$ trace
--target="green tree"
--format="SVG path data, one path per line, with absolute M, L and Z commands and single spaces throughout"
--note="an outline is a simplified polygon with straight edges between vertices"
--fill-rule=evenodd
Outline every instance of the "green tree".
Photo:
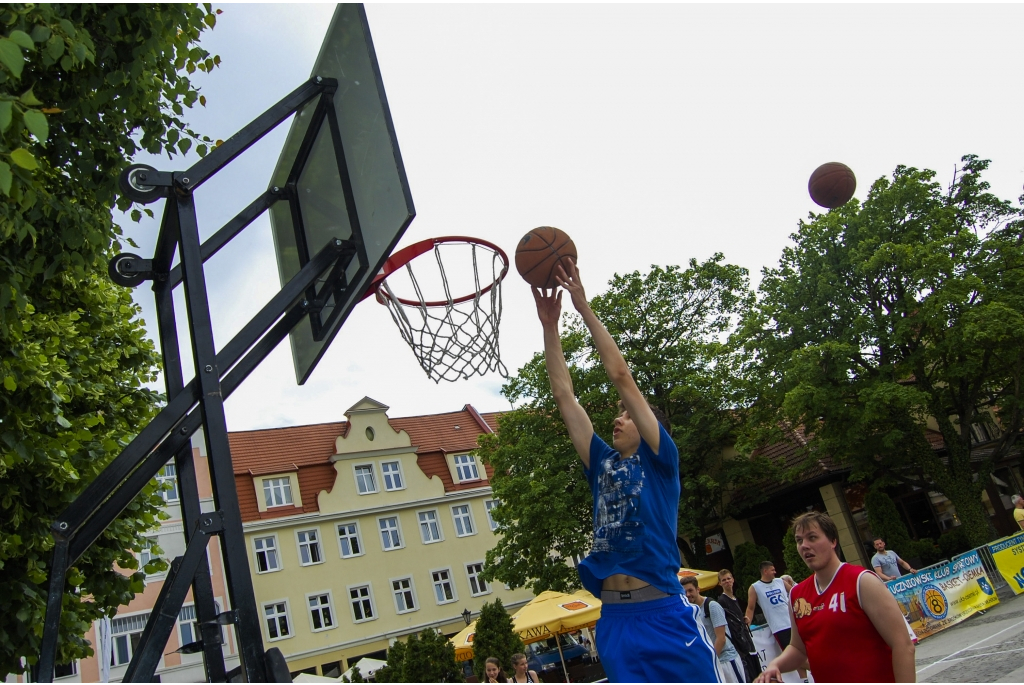
M 783 539 L 783 558 L 786 568 L 786 573 L 792 577 L 794 581 L 799 582 L 809 577 L 810 571 L 798 551 L 792 527 L 789 527 L 786 532 Z
M 200 32 L 216 23 L 212 8 L 186 5 L 5 4 L 0 11 L 0 249 L 0 589 L 0 677 L 22 671 L 21 656 L 34 665 L 39 651 L 47 590 L 45 583 L 53 541 L 47 526 L 151 418 L 160 397 L 144 387 L 154 379 L 158 357 L 145 335 L 129 292 L 112 284 L 106 276 L 107 259 L 120 250 L 120 229 L 112 220 L 118 175 L 137 151 L 182 153 L 201 140 L 181 120 L 185 108 L 202 99 L 186 74 L 211 68 L 219 61 L 197 46 Z M 127 602 L 144 586 L 142 569 L 126 577 L 113 568 L 136 569 L 143 532 L 156 526 L 162 501 L 153 483 L 70 569 L 61 618 L 58 663 L 85 657 L 93 652 L 83 636 L 92 621 Z M 159 559 L 147 567 L 150 572 L 166 567 Z
M 746 542 L 738 545 L 734 551 L 734 567 L 733 571 L 736 584 L 734 592 L 738 597 L 745 598 L 747 590 L 752 583 L 760 579 L 760 564 L 765 561 L 772 561 L 771 554 L 767 548 L 752 542 Z
M 908 550 L 911 545 L 911 537 L 899 514 L 891 498 L 879 486 L 870 489 L 865 497 L 864 505 L 872 535 L 880 537 L 885 541 L 888 549 L 895 550 L 900 554 L 909 556 Z
M 343 677 L 342 681 L 348 683 L 362 683 L 366 682 L 361 673 L 358 665 L 352 666 L 352 673 L 351 678 L 347 676 Z M 383 680 L 379 682 L 391 682 Z
M 407 645 L 405 641 L 397 640 L 387 649 L 386 660 L 386 665 L 378 669 L 374 673 L 374 678 L 375 682 L 384 683 L 396 683 L 405 682 L 404 677 L 404 669 L 407 650 Z
M 506 673 L 511 673 L 511 655 L 524 651 L 524 645 L 519 635 L 514 631 L 511 617 L 505 609 L 499 597 L 492 603 L 484 603 L 476 623 L 475 635 L 473 640 L 474 656 L 474 671 L 481 682 L 485 682 L 485 662 L 487 658 L 494 657 L 498 659 Z
M 655 266 L 645 275 L 636 272 L 612 278 L 608 291 L 592 299 L 591 306 L 616 340 L 642 392 L 671 419 L 673 438 L 680 451 L 679 545 L 690 567 L 703 567 L 705 537 L 716 529 L 726 512 L 726 491 L 750 483 L 767 472 L 766 461 L 726 458 L 741 420 L 742 390 L 736 376 L 739 363 L 735 348 L 723 341 L 749 293 L 746 270 L 726 263 L 719 253 L 703 263 L 691 259 L 688 268 Z M 538 354 L 502 388 L 507 399 L 523 406 L 501 417 L 497 434 L 482 437 L 480 455 L 494 468 L 493 489 L 502 506 L 494 511 L 502 535 L 487 557 L 487 575 L 515 587 L 529 586 L 535 591 L 576 589 L 580 582 L 570 560 L 587 553 L 592 533 L 592 500 L 582 465 L 570 441 L 552 397 L 542 354 Z M 577 397 L 590 416 L 599 435 L 609 442 L 618 399 L 581 318 L 568 312 L 561 340 Z
M 968 154 L 946 190 L 934 181 L 935 172 L 899 166 L 891 177 L 874 182 L 862 207 L 856 201 L 801 222 L 777 268 L 765 270 L 757 305 L 745 316 L 741 334 L 755 358 L 759 400 L 753 413 L 751 444 L 768 442 L 788 425 L 802 425 L 810 436 L 808 458 L 827 455 L 853 467 L 853 476 L 883 486 L 900 482 L 941 491 L 953 501 L 972 546 L 990 538 L 990 527 L 980 496 L 994 463 L 1011 452 L 1021 431 L 1024 360 L 1024 249 L 1022 211 L 990 193 L 981 175 L 990 163 Z M 934 419 L 945 444 L 945 455 L 937 454 L 926 437 L 928 421 Z
M 454 645 L 439 632 L 428 628 L 417 634 L 412 634 L 404 641 L 397 641 L 388 650 L 385 666 L 374 672 L 373 677 L 376 682 L 417 683 L 441 683 L 464 682 L 462 670 L 456 662 Z M 352 682 L 363 682 L 354 680 L 357 673 L 354 669 Z

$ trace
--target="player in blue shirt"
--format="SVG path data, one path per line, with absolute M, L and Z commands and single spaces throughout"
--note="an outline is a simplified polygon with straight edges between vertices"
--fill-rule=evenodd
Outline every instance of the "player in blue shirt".
M 602 362 L 619 395 L 621 412 L 614 422 L 612 447 L 598 437 L 586 412 L 576 399 L 558 332 L 562 291 L 533 290 L 544 335 L 546 364 L 553 395 L 584 468 L 594 499 L 594 533 L 591 554 L 578 566 L 583 587 L 603 600 L 602 614 L 596 626 L 597 649 L 611 682 L 721 682 L 712 641 L 704 628 L 698 609 L 685 600 L 677 575 L 680 559 L 675 537 L 680 490 L 677 449 L 669 434 L 663 414 L 659 419 L 638 388 L 617 345 L 588 304 L 577 268 L 571 262 L 567 271 L 558 266 L 558 280 L 589 329 Z

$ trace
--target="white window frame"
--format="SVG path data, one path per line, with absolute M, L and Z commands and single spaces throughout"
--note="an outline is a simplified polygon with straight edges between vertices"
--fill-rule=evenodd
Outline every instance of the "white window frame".
M 310 625 L 310 631 L 316 633 L 338 628 L 338 616 L 333 603 L 333 596 L 330 590 L 314 592 L 305 595 L 305 606 Z M 316 597 L 322 597 L 327 596 L 328 603 L 325 605 L 320 605 L 314 610 L 310 605 L 310 599 Z M 322 610 L 325 608 L 330 612 L 330 617 L 332 621 L 332 625 L 328 626 L 324 625 Z M 314 613 L 319 611 L 321 615 L 321 621 L 322 627 L 316 629 L 314 619 Z
M 467 501 L 460 504 L 454 504 L 450 505 L 453 522 L 453 526 L 456 536 L 460 538 L 472 536 L 477 534 L 477 529 L 470 502 Z M 466 515 L 469 520 L 470 532 L 459 533 L 460 526 L 458 522 L 461 516 L 456 516 L 456 508 L 466 507 Z
M 290 613 L 289 599 L 285 598 L 271 601 L 261 602 L 260 606 L 261 620 L 266 633 L 268 642 L 274 642 L 289 639 L 295 637 L 295 625 Z M 279 637 L 271 637 L 266 610 L 267 606 L 283 604 L 285 608 L 284 615 L 290 632 L 286 635 L 280 635 L 280 623 L 277 622 Z M 276 613 L 275 619 L 281 615 Z
M 484 560 L 466 562 L 464 566 L 467 576 L 467 581 L 471 592 L 471 596 L 476 597 L 493 593 L 493 586 L 482 580 L 479 576 L 483 570 Z M 481 592 L 473 592 L 473 580 L 475 576 L 478 586 L 483 586 L 487 589 Z M 470 573 L 470 566 L 479 566 L 481 570 L 474 575 Z
M 420 610 L 420 605 L 416 591 L 413 576 L 401 576 L 403 577 L 390 578 L 388 581 L 390 590 L 397 614 L 403 614 L 410 613 Z M 398 597 L 399 593 L 410 593 L 413 604 L 412 608 L 400 609 L 399 601 Z M 396 589 L 394 584 L 408 580 L 409 587 L 404 589 Z
M 350 611 L 350 615 L 353 622 L 357 624 L 375 620 L 379 617 L 375 602 L 372 583 L 369 582 L 365 583 L 359 583 L 346 586 L 346 598 Z M 367 596 L 358 600 L 361 602 L 365 599 L 369 601 L 371 611 L 373 615 L 368 618 L 357 619 L 355 613 L 351 594 L 354 589 L 364 588 L 363 587 L 367 588 Z
M 144 611 L 131 614 L 119 615 L 112 619 L 111 650 L 109 656 L 112 668 L 116 667 L 125 666 L 130 662 L 134 654 L 134 647 L 130 636 L 137 633 L 140 637 L 150 617 L 151 611 Z M 114 623 L 120 619 L 142 619 L 142 628 L 138 630 L 132 630 L 113 632 Z M 115 656 L 117 648 L 117 640 L 123 636 L 126 638 L 127 656 L 128 660 L 122 663 L 115 663 Z
M 144 537 L 144 541 L 142 545 L 142 549 L 136 556 L 138 563 L 138 570 L 144 572 L 146 564 L 155 559 L 161 558 L 160 554 L 154 554 L 151 550 L 153 546 L 158 546 L 158 539 L 155 537 Z M 164 575 L 164 571 L 151 574 L 146 574 L 147 578 Z
M 360 527 L 358 521 L 343 521 L 335 524 L 334 528 L 338 544 L 340 558 L 345 559 L 359 557 L 365 555 L 365 546 L 362 540 Z M 338 527 L 343 525 L 348 526 L 354 526 L 355 530 L 355 539 L 360 551 L 354 554 L 345 555 L 342 543 L 342 537 L 338 532 Z
M 500 500 L 493 498 L 484 501 L 484 504 L 491 531 L 496 531 L 498 526 L 492 515 L 492 509 L 499 507 L 501 504 Z
M 291 476 L 283 476 L 275 478 L 262 478 L 261 481 L 266 509 L 288 506 L 294 506 L 294 499 L 292 495 Z M 280 503 L 276 503 L 276 496 L 279 492 L 283 501 Z M 275 499 L 273 504 L 271 499 Z
M 451 567 L 445 567 L 430 570 L 431 583 L 436 605 L 441 605 L 458 602 L 458 594 Z M 442 601 L 438 600 L 437 586 L 446 582 L 451 589 L 452 599 Z M 435 573 L 447 573 L 447 581 L 438 581 L 434 577 Z
M 421 534 L 421 540 L 422 544 L 434 544 L 439 542 L 443 542 L 445 538 L 440 518 L 439 511 L 435 508 L 416 511 L 417 525 Z M 439 536 L 435 539 L 426 540 L 424 534 L 424 522 L 419 518 L 423 514 L 427 514 L 431 512 L 434 516 L 434 522 Z
M 374 464 L 371 462 L 369 463 L 357 464 L 353 464 L 353 476 L 357 494 L 361 496 L 375 494 L 379 492 Z M 362 468 L 370 468 L 370 476 L 374 489 L 363 492 L 360 490 L 359 469 Z
M 55 664 L 54 682 L 76 682 L 69 679 L 80 676 L 80 660 L 76 659 L 66 664 Z M 59 666 L 70 666 L 72 671 L 70 674 L 63 676 L 56 675 L 56 669 L 61 667 Z
M 405 538 L 398 513 L 392 516 L 380 516 L 376 518 L 377 525 L 378 539 L 381 545 L 382 551 L 389 552 L 405 548 Z M 398 532 L 399 544 L 391 547 L 386 547 L 384 543 L 384 531 L 381 527 L 381 522 L 392 518 L 395 522 L 394 532 Z
M 455 472 L 459 483 L 472 482 L 482 480 L 480 473 L 480 466 L 477 462 L 476 458 L 472 453 L 453 455 L 453 462 L 455 466 Z M 472 473 L 468 478 L 463 476 L 463 467 L 472 468 Z M 460 464 L 459 459 L 468 459 L 469 463 Z
M 406 482 L 401 460 L 397 459 L 393 460 L 383 461 L 379 462 L 380 471 L 382 475 L 381 478 L 385 491 L 393 492 L 406 489 Z M 396 474 L 400 482 L 399 487 L 388 487 L 388 476 Z M 397 464 L 397 471 L 392 474 L 385 474 L 384 465 Z
M 177 620 L 179 647 L 183 647 L 184 645 L 201 640 L 201 633 L 195 603 L 183 605 L 179 612 L 179 616 Z M 183 634 L 183 629 L 186 625 L 190 626 L 190 630 L 193 634 L 192 639 L 186 640 Z M 188 609 L 191 609 L 192 619 L 182 618 L 182 614 L 186 614 Z
M 296 549 L 300 566 L 311 566 L 324 563 L 324 554 L 322 542 L 322 538 L 319 527 L 304 529 L 295 531 Z M 319 561 L 302 562 L 302 547 L 311 545 L 307 537 L 307 542 L 302 542 L 300 535 L 310 533 L 315 533 L 316 539 L 314 542 L 319 554 Z M 312 560 L 312 553 L 310 557 Z
M 172 483 L 172 490 L 161 490 L 160 494 L 166 504 L 177 504 L 180 500 L 180 491 L 178 478 L 176 472 L 176 464 L 172 461 L 166 464 L 158 473 L 156 477 L 157 482 L 162 485 L 167 482 Z
M 268 535 L 252 536 L 255 567 L 257 574 L 263 574 L 277 572 L 284 569 L 283 560 L 277 535 L 278 534 L 272 533 Z M 259 557 L 260 552 L 266 552 L 268 549 L 260 550 L 257 547 L 257 541 L 268 539 L 272 539 L 274 545 L 273 549 L 277 564 L 277 568 L 269 568 L 269 562 L 267 570 L 260 570 Z

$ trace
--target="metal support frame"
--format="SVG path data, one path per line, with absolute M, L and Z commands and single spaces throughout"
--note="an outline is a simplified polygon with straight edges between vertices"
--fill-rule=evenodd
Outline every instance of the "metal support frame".
M 319 310 L 349 287 L 344 273 L 355 259 L 362 274 L 369 268 L 352 196 L 351 183 L 331 101 L 338 83 L 314 76 L 185 172 L 147 172 L 146 183 L 169 188 L 154 256 L 131 270 L 153 280 L 168 404 L 50 526 L 55 539 L 38 675 L 40 682 L 53 682 L 60 619 L 68 569 L 172 458 L 177 468 L 186 552 L 174 559 L 123 681 L 150 682 L 188 591 L 191 586 L 202 637 L 185 651 L 203 651 L 207 680 L 219 683 L 236 674 L 251 682 L 279 681 L 288 672 L 279 649 L 264 650 L 229 448 L 224 401 L 258 365 L 307 315 L 319 325 Z M 202 244 L 193 196 L 196 188 L 307 103 L 318 97 L 317 113 L 329 121 L 352 230 L 350 240 L 333 240 L 315 255 L 304 254 L 302 269 L 218 352 L 214 339 L 203 263 L 279 200 L 298 206 L 288 189 L 270 188 Z M 216 511 L 201 512 L 190 438 L 201 427 L 206 444 Z M 185 385 L 172 298 L 173 288 L 183 284 L 195 370 L 195 377 Z M 206 551 L 211 538 L 219 539 L 232 610 L 217 614 Z M 220 631 L 224 624 L 234 624 L 242 667 L 226 673 Z M 291 176 L 297 177 L 312 149 L 311 143 L 298 155 Z M 180 256 L 180 265 L 170 268 L 176 251 Z

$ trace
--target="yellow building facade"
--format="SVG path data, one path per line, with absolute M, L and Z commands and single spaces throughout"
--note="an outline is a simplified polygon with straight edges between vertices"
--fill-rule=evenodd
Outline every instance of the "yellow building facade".
M 486 468 L 473 453 L 479 434 L 491 432 L 496 415 L 480 415 L 468 404 L 462 411 L 418 417 L 389 419 L 386 406 L 366 397 L 346 412 L 347 422 L 231 434 L 232 451 L 258 607 L 261 614 L 266 648 L 280 647 L 292 671 L 337 676 L 357 657 L 382 654 L 395 640 L 430 627 L 450 635 L 464 627 L 463 611 L 476 615 L 484 603 L 500 598 L 506 607 L 517 607 L 532 599 L 532 593 L 486 582 L 480 577 L 486 553 L 497 541 L 490 510 L 495 506 Z

